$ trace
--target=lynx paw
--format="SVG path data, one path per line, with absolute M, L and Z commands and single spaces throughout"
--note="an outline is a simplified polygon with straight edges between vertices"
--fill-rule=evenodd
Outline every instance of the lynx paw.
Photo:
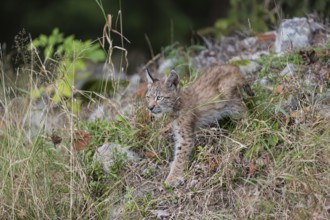
M 184 177 L 182 176 L 176 176 L 170 175 L 166 178 L 165 183 L 165 184 L 170 185 L 174 187 L 176 187 L 180 185 L 184 182 Z

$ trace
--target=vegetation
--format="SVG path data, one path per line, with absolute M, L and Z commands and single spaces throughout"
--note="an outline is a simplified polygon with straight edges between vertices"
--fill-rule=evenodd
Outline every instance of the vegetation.
M 271 88 L 263 86 L 257 79 L 253 85 L 256 96 L 252 98 L 245 97 L 250 113 L 245 119 L 237 121 L 226 120 L 196 132 L 196 149 L 192 156 L 191 165 L 186 168 L 186 184 L 178 188 L 164 187 L 163 182 L 168 172 L 171 159 L 173 141 L 165 126 L 167 118 L 152 122 L 145 110 L 144 102 L 136 98 L 133 114 L 116 114 L 110 120 L 103 118 L 91 122 L 82 118 L 71 107 L 82 95 L 90 102 L 100 105 L 105 101 L 111 102 L 113 96 L 97 93 L 97 98 L 90 95 L 90 91 L 73 91 L 72 81 L 77 69 L 84 68 L 87 61 L 99 61 L 105 58 L 96 42 L 89 41 L 79 42 L 71 36 L 65 38 L 55 29 L 52 34 L 27 41 L 21 52 L 24 56 L 24 65 L 19 67 L 18 77 L 9 70 L 5 58 L 1 53 L 0 131 L 0 219 L 153 219 L 157 218 L 186 219 L 329 219 L 330 191 L 330 133 L 329 118 L 322 117 L 313 98 L 316 92 L 321 98 L 330 92 L 329 84 L 330 76 L 322 88 L 303 85 L 297 78 L 279 74 L 288 63 L 299 65 L 307 64 L 299 51 L 279 55 L 270 54 L 257 60 L 262 67 L 257 74 L 258 79 L 267 78 L 273 82 Z M 198 74 L 190 65 L 190 59 L 203 48 L 197 45 L 186 48 L 178 46 L 169 46 L 163 50 L 166 59 L 175 59 L 179 72 L 190 72 L 189 76 L 181 75 L 185 86 Z M 116 143 L 138 155 L 136 160 L 130 160 L 125 151 L 116 151 L 111 165 L 106 173 L 101 162 L 93 159 L 98 147 L 106 143 Z M 54 115 L 49 109 L 59 111 L 55 115 L 65 115 L 66 121 L 60 130 L 48 132 L 45 117 Z M 39 101 L 45 101 L 46 116 L 37 121 L 39 130 L 32 132 L 34 108 Z M 326 65 L 329 59 L 330 43 L 321 48 L 313 48 L 319 59 L 310 65 Z M 285 108 L 291 94 L 296 97 L 297 107 L 289 112 Z M 109 37 L 109 47 L 103 50 L 108 51 L 108 60 L 111 60 L 111 52 L 115 47 Z M 39 80 L 44 79 L 54 90 L 51 94 Z M 13 82 L 20 77 L 25 85 L 24 89 Z M 105 36 L 110 36 L 112 30 L 108 19 Z M 304 71 L 298 71 L 299 78 L 303 78 Z M 123 52 L 123 44 L 116 48 Z M 54 54 L 62 55 L 54 60 Z
M 222 1 L 212 0 L 206 0 L 202 2 L 189 2 L 181 0 L 156 1 L 150 0 L 141 0 L 137 2 L 114 0 L 101 1 L 97 0 L 81 0 L 78 6 L 75 0 L 64 0 L 50 1 L 50 4 L 45 4 L 44 1 L 23 2 L 19 0 L 2 1 L 1 24 L 7 28 L 1 35 L 1 41 L 7 42 L 9 50 L 13 38 L 17 33 L 17 27 L 25 27 L 35 38 L 41 33 L 50 33 L 56 27 L 68 35 L 73 33 L 80 39 L 96 39 L 102 29 L 103 19 L 96 2 L 101 2 L 105 10 L 116 17 L 119 10 L 123 16 L 124 32 L 126 37 L 134 43 L 124 46 L 130 50 L 141 50 L 149 57 L 149 50 L 146 35 L 155 52 L 159 52 L 161 47 L 178 41 L 183 44 L 191 42 L 192 30 L 201 30 L 208 26 L 217 35 L 226 35 L 230 32 L 248 30 L 254 34 L 275 27 L 278 20 L 297 16 L 304 16 L 309 13 L 318 13 L 322 19 L 329 18 L 330 1 L 326 0 L 292 0 L 288 1 L 284 0 L 269 1 L 255 0 L 251 1 L 231 0 Z M 119 24 L 114 22 L 114 28 L 119 29 Z M 120 38 L 113 37 L 114 42 L 119 42 Z M 13 11 L 17 11 L 14 16 Z
M 282 0 L 272 1 L 266 1 L 258 0 L 248 1 L 230 0 L 230 8 L 226 17 L 217 19 L 212 29 L 202 29 L 200 33 L 214 32 L 217 36 L 240 31 L 250 34 L 254 34 L 267 31 L 273 27 L 277 26 L 277 22 L 282 19 L 299 16 L 306 16 L 304 15 L 311 12 L 318 13 L 318 18 L 325 19 L 329 17 L 328 11 L 323 9 L 330 7 L 330 2 L 321 0 L 313 1 L 301 1 L 297 0 L 289 1 Z

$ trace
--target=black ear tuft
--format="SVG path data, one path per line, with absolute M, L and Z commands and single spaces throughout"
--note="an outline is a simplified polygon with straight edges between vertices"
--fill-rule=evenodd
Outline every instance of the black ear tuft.
M 177 88 L 179 84 L 179 78 L 176 72 L 172 69 L 170 72 L 170 74 L 166 80 L 166 86 L 169 88 Z
M 146 71 L 147 81 L 148 85 L 154 83 L 156 81 L 158 80 L 154 78 L 153 77 L 149 71 L 147 67 Z

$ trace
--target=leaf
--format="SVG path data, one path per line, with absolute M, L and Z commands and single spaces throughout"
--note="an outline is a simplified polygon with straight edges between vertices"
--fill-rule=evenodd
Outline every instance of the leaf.
M 271 135 L 271 136 L 267 138 L 267 142 L 269 146 L 276 146 L 279 140 L 278 136 L 274 135 Z
M 0 130 L 5 128 L 5 122 L 3 118 L 1 116 L 0 118 Z
M 59 93 L 58 93 L 54 94 L 54 96 L 52 97 L 52 101 L 55 103 L 59 103 L 61 101 L 61 97 Z
M 56 134 L 54 132 L 51 136 L 51 139 L 54 145 L 60 144 L 62 140 L 62 138 Z
M 76 114 L 79 113 L 81 106 L 82 100 L 78 99 L 73 99 L 72 101 L 68 102 L 67 101 L 67 106 L 72 112 Z
M 209 162 L 209 167 L 211 172 L 216 172 L 219 166 L 219 163 L 216 158 L 212 158 Z
M 62 79 L 59 83 L 58 87 L 58 91 L 57 91 L 59 96 L 61 97 L 65 96 L 66 97 L 70 97 L 72 96 L 72 92 L 71 85 L 67 82 L 66 82 L 63 80 Z
M 269 40 L 275 41 L 276 37 L 275 33 L 262 33 L 257 35 L 258 40 L 264 41 Z
M 229 21 L 226 19 L 218 19 L 215 23 L 215 28 L 222 30 L 224 30 L 228 29 L 229 25 Z
M 256 165 L 254 161 L 250 161 L 249 164 L 248 178 L 252 177 L 255 173 L 256 169 Z
M 30 95 L 33 100 L 35 100 L 40 97 L 45 90 L 44 86 L 39 86 L 41 87 L 31 90 Z
M 153 158 L 157 156 L 157 153 L 156 153 L 152 151 L 149 151 L 145 153 L 145 156 L 149 158 Z
M 297 118 L 298 116 L 298 111 L 294 111 L 290 113 L 290 117 L 293 118 Z
M 89 132 L 80 130 L 81 131 L 75 131 L 73 135 L 73 148 L 78 151 L 86 148 L 90 145 L 92 137 L 90 133 Z
M 106 55 L 105 55 L 104 51 L 103 51 L 99 49 L 98 49 L 94 51 L 90 54 L 89 54 L 88 58 L 94 62 L 97 63 L 95 62 L 100 62 L 105 60 L 106 59 Z
M 21 209 L 20 211 L 19 209 L 18 216 L 20 219 L 26 219 L 28 216 L 27 212 L 25 210 Z
M 283 92 L 284 88 L 284 86 L 285 85 L 281 84 L 277 86 L 275 91 L 275 95 L 279 95 Z
M 309 65 L 316 62 L 318 59 L 318 57 L 315 51 L 316 50 L 303 50 L 299 52 L 299 54 L 304 62 L 307 64 L 305 65 Z

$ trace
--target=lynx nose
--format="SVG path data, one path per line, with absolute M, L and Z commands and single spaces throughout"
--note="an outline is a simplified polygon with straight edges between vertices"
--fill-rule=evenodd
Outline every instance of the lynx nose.
M 148 105 L 148 110 L 151 111 L 155 108 L 155 105 L 150 105 L 149 107 Z

